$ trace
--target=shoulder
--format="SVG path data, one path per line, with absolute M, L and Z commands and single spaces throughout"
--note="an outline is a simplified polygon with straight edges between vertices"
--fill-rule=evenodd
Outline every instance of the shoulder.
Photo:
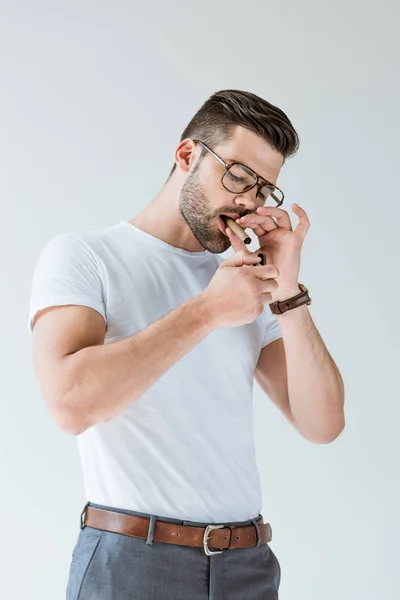
M 101 268 L 107 244 L 111 233 L 114 227 L 108 227 L 103 229 L 91 230 L 62 232 L 55 235 L 45 244 L 40 253 L 38 263 L 53 265 L 58 265 L 63 264 L 72 266 L 74 264 L 91 265 L 97 269 Z

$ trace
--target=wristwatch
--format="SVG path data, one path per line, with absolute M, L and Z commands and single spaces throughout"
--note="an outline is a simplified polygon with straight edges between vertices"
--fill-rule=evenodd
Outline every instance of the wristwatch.
M 299 294 L 286 300 L 273 302 L 269 305 L 272 313 L 275 314 L 280 315 L 288 311 L 305 304 L 310 305 L 312 300 L 311 296 L 307 288 L 304 284 L 298 283 L 299 287 L 301 291 Z

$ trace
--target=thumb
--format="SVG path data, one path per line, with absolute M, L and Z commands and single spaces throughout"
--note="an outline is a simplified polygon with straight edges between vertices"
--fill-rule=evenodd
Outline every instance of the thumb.
M 247 247 L 241 239 L 228 227 L 226 229 L 226 234 L 231 242 L 232 247 L 235 252 L 242 251 L 240 250 L 247 251 L 248 253 Z
M 261 259 L 258 255 L 250 253 L 247 249 L 243 250 L 240 250 L 228 259 L 222 263 L 221 267 L 241 267 L 245 265 L 250 266 L 256 265 L 260 264 Z

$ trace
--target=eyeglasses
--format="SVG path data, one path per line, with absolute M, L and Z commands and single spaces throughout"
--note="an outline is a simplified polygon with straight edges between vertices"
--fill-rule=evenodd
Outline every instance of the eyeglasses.
M 257 187 L 257 198 L 260 198 L 265 204 L 269 198 L 273 199 L 278 207 L 282 205 L 284 198 L 284 192 L 251 169 L 245 165 L 240 163 L 236 163 L 228 164 L 219 156 L 205 144 L 201 141 L 197 139 L 193 139 L 194 142 L 198 143 L 206 150 L 221 164 L 226 168 L 221 179 L 222 186 L 229 192 L 239 194 L 248 191 L 254 187 Z

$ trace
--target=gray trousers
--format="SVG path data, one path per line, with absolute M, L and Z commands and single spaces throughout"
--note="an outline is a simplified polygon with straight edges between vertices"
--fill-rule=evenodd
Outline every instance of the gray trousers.
M 150 523 L 148 539 L 136 538 L 86 527 L 80 530 L 72 556 L 65 600 L 277 600 L 281 574 L 279 562 L 268 544 L 225 551 L 213 556 L 207 556 L 202 548 L 189 547 L 152 541 L 152 535 L 155 519 L 175 523 L 197 526 L 205 526 L 209 524 L 153 516 Z M 139 516 L 152 517 L 147 514 L 90 503 L 91 506 Z M 225 525 L 251 525 L 251 521 L 223 523 Z

